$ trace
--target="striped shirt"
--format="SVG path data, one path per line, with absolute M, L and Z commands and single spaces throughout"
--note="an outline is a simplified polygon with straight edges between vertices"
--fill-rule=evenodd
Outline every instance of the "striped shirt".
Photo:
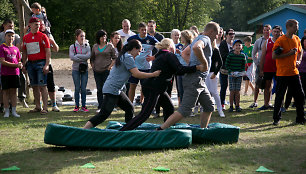
M 241 53 L 238 55 L 233 52 L 230 52 L 228 56 L 227 57 L 225 64 L 226 68 L 229 72 L 229 73 L 234 72 L 241 72 L 245 71 L 246 57 L 247 56 L 243 53 Z

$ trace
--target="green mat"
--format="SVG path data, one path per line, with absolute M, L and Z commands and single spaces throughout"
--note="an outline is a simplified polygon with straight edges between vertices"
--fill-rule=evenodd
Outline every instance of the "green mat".
M 78 147 L 100 148 L 109 149 L 152 149 L 175 148 L 186 148 L 191 144 L 192 140 L 192 132 L 189 130 L 185 130 L 181 129 L 161 131 L 143 130 L 121 131 L 110 129 L 100 129 L 96 128 L 90 129 L 85 129 L 51 123 L 47 125 L 45 132 L 44 143 L 61 146 Z
M 170 127 L 170 129 L 176 129 L 174 130 L 183 129 L 191 130 L 192 132 L 192 139 L 193 143 L 234 143 L 238 142 L 240 130 L 240 128 L 235 126 L 221 123 L 210 123 L 207 128 L 200 128 L 200 125 L 194 124 L 178 123 Z M 160 126 L 159 124 L 146 123 L 142 123 L 136 130 L 154 130 Z M 109 122 L 106 128 L 108 129 L 112 129 L 119 130 L 126 123 L 114 121 L 109 121 Z

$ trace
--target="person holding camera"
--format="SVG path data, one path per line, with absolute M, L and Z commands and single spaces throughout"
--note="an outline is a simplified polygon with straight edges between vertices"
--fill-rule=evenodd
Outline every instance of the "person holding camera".
M 288 90 L 291 90 L 296 104 L 296 110 L 297 114 L 296 121 L 297 124 L 305 124 L 305 116 L 303 104 L 304 104 L 304 93 L 302 88 L 301 81 L 299 75 L 299 71 L 297 67 L 299 64 L 301 57 L 301 53 L 302 49 L 301 44 L 299 37 L 294 34 L 298 31 L 299 26 L 299 22 L 294 19 L 289 19 L 286 23 L 286 34 L 278 38 L 275 42 L 273 47 L 272 58 L 276 60 L 276 68 L 277 66 L 276 74 L 277 78 L 276 93 L 274 108 L 273 118 L 274 120 L 273 125 L 278 125 L 281 118 L 281 106 L 288 86 Z
M 75 107 L 73 111 L 76 112 L 81 111 L 85 112 L 89 112 L 89 111 L 86 106 L 86 90 L 88 79 L 88 65 L 87 60 L 90 58 L 91 54 L 91 49 L 87 39 L 85 39 L 85 33 L 82 29 L 77 29 L 75 33 L 76 40 L 75 43 L 70 46 L 69 51 L 69 56 L 72 61 L 73 61 L 72 68 L 72 75 L 75 88 L 74 96 L 75 100 Z M 81 89 L 81 93 L 82 107 L 80 110 L 79 105 L 79 95 Z
M 270 100 L 272 89 L 272 80 L 276 75 L 276 62 L 272 57 L 272 49 L 275 41 L 279 38 L 282 31 L 282 30 L 281 26 L 277 25 L 275 25 L 272 29 L 272 37 L 267 40 L 266 40 L 262 47 L 262 52 L 260 62 L 260 77 L 263 77 L 265 82 L 264 95 L 264 105 L 261 107 L 257 109 L 262 110 L 266 110 L 272 108 L 272 105 L 270 104 Z

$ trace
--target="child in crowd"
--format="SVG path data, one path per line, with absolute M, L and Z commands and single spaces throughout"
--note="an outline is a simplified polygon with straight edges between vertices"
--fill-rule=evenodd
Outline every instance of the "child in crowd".
M 229 112 L 233 112 L 233 105 L 235 99 L 236 111 L 237 112 L 241 112 L 240 103 L 240 93 L 242 78 L 245 74 L 246 55 L 240 51 L 242 51 L 242 41 L 240 40 L 235 40 L 233 43 L 233 51 L 229 53 L 227 57 L 225 66 L 228 71 L 229 75 L 229 79 L 230 99 L 230 107 Z
M 45 32 L 48 36 L 51 32 L 50 28 L 51 26 L 51 25 L 48 19 L 47 20 L 46 11 L 45 7 L 43 7 L 37 2 L 36 2 L 31 5 L 32 17 L 35 17 L 41 20 L 42 21 L 44 21 L 45 26 L 46 30 Z M 29 26 L 26 26 L 25 30 L 25 34 L 26 33 L 30 32 Z
M 247 95 L 248 87 L 250 86 L 252 90 L 252 94 L 253 94 L 255 89 L 252 83 L 254 74 L 253 73 L 253 62 L 252 55 L 253 45 L 251 44 L 252 40 L 251 36 L 246 36 L 248 37 L 245 37 L 243 41 L 244 41 L 243 52 L 248 56 L 246 66 L 246 76 L 243 76 L 243 80 L 245 81 L 245 90 L 244 95 Z
M 91 49 L 89 45 L 88 40 L 85 39 L 85 33 L 82 29 L 77 29 L 75 33 L 76 40 L 75 43 L 70 46 L 69 51 L 69 56 L 72 61 L 73 61 L 72 68 L 72 75 L 75 88 L 74 96 L 75 100 L 75 105 L 74 112 L 78 112 L 79 110 L 83 111 L 84 112 L 89 112 L 89 111 L 86 106 L 86 90 L 88 79 L 88 65 L 87 60 L 90 58 L 91 54 Z M 79 104 L 80 92 L 81 92 L 82 107 L 81 109 L 79 108 Z
M 10 113 L 9 106 L 9 102 L 11 102 L 12 108 L 12 115 L 15 117 L 19 117 L 21 116 L 16 113 L 17 97 L 16 91 L 20 86 L 19 73 L 19 69 L 22 68 L 21 57 L 19 50 L 16 46 L 13 45 L 15 34 L 14 30 L 9 29 L 5 31 L 5 43 L 0 46 L 0 51 L 1 73 L 1 79 L 3 94 L 3 99 L 5 111 L 4 116 L 5 118 L 9 117 Z

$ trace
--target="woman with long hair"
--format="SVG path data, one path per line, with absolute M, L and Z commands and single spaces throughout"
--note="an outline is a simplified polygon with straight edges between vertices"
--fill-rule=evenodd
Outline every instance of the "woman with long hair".
M 136 56 L 140 54 L 142 47 L 140 41 L 136 40 L 131 40 L 125 45 L 120 53 L 117 58 L 115 64 L 110 73 L 103 87 L 104 98 L 102 103 L 100 112 L 93 117 L 85 124 L 84 128 L 87 129 L 94 127 L 103 122 L 108 118 L 116 105 L 122 109 L 125 113 L 125 121 L 127 122 L 132 119 L 134 112 L 133 106 L 131 102 L 124 92 L 122 92 L 125 84 L 132 75 L 137 78 L 143 79 L 144 78 L 149 78 L 158 76 L 160 74 L 160 70 L 155 71 L 151 73 L 140 72 L 136 67 L 135 60 Z

